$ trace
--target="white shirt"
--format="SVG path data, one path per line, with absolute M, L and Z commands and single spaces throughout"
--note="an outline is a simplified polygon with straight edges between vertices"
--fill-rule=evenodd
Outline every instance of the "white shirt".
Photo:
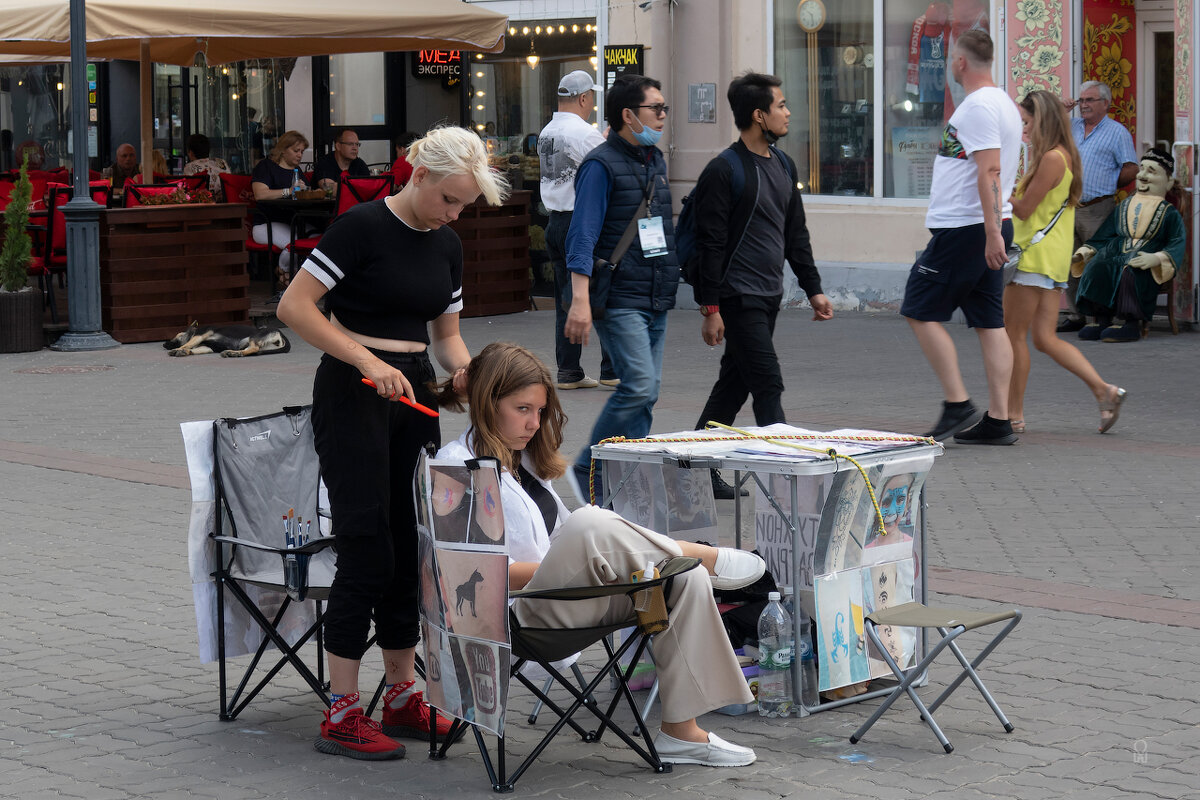
M 542 202 L 549 211 L 573 211 L 575 202 L 574 180 L 580 163 L 591 150 L 605 141 L 598 130 L 574 112 L 554 112 L 552 119 L 539 134 L 537 149 L 540 160 L 541 177 L 540 184 Z
M 531 497 L 525 492 L 512 474 L 502 467 L 500 486 L 501 503 L 505 525 L 505 537 L 509 552 L 510 562 L 541 562 L 550 545 L 549 535 L 553 532 L 547 530 L 541 511 Z M 443 446 L 437 453 L 437 458 L 456 461 L 464 461 L 477 457 L 469 443 L 470 429 L 456 440 Z M 555 529 L 569 516 L 569 512 L 549 482 L 534 474 L 535 478 L 547 489 L 558 507 L 558 518 Z M 527 454 L 522 453 L 522 463 L 533 475 L 533 469 Z
M 1012 210 L 1010 199 L 1014 187 L 1021 148 L 1022 124 L 1016 105 L 1003 90 L 996 87 L 984 87 L 970 93 L 956 109 L 943 132 L 942 142 L 935 160 L 926 225 L 929 229 L 962 227 L 983 223 L 985 219 L 978 188 L 978 164 L 972 156 L 976 151 L 998 149 L 1000 153 L 1000 185 L 1002 193 L 1002 218 L 1011 218 Z

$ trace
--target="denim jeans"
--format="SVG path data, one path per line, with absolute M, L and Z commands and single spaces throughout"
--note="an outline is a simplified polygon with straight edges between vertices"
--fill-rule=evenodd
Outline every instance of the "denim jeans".
M 550 212 L 546 233 L 546 244 L 554 272 L 555 320 L 555 350 L 557 369 L 556 381 L 566 383 L 578 381 L 586 375 L 581 365 L 582 346 L 570 342 L 563 333 L 568 310 L 562 301 L 566 289 L 570 284 L 571 274 L 566 268 L 565 241 L 573 212 Z M 606 380 L 614 378 L 615 374 L 610 358 L 601 344 L 601 357 L 600 378 Z
M 593 322 L 598 337 L 611 358 L 616 376 L 622 381 L 608 400 L 594 424 L 588 446 L 583 449 L 574 467 L 581 486 L 585 486 L 591 458 L 590 445 L 610 437 L 619 435 L 631 438 L 643 438 L 650 432 L 653 412 L 660 391 L 667 319 L 667 312 L 622 308 L 608 308 L 604 319 Z

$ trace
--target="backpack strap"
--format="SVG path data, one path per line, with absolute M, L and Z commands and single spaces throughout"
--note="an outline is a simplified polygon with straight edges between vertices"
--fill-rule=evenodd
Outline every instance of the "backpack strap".
M 740 200 L 745 187 L 745 176 L 744 169 L 739 156 L 730 146 L 721 151 L 720 156 L 726 160 L 730 165 L 732 170 L 731 180 L 732 196 L 732 201 L 731 206 L 736 206 Z

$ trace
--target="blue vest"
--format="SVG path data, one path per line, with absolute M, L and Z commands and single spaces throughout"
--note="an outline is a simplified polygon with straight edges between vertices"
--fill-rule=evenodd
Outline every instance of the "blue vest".
M 664 159 L 658 149 L 631 145 L 615 133 L 611 133 L 605 143 L 592 150 L 584 159 L 601 161 L 611 180 L 606 216 L 594 252 L 594 257 L 609 259 L 643 199 L 647 182 L 654 181 L 648 214 L 662 218 L 668 249 L 667 255 L 645 259 L 636 236 L 614 273 L 607 307 L 663 311 L 674 308 L 680 273 L 675 250 L 672 203 Z

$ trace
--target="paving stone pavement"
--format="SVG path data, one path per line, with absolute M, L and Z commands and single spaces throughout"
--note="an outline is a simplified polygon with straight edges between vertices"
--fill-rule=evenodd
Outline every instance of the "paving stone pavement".
M 855 747 L 846 740 L 877 700 L 786 721 L 710 715 L 703 723 L 760 754 L 751 768 L 727 770 L 682 766 L 661 777 L 642 768 L 622 748 L 559 738 L 517 785 L 519 795 L 550 797 L 884 798 L 1200 798 L 1200 702 L 1188 681 L 1200 656 L 1200 510 L 1200 416 L 1196 415 L 1200 336 L 1157 332 L 1138 344 L 1080 343 L 1103 375 L 1131 392 L 1114 432 L 1097 436 L 1095 403 L 1079 381 L 1036 353 L 1026 412 L 1029 431 L 1011 448 L 949 447 L 930 473 L 928 566 L 934 598 L 981 609 L 1002 601 L 1023 607 L 1026 619 L 986 664 L 984 678 L 1017 727 L 1007 736 L 970 687 L 960 690 L 937 715 L 956 747 L 948 756 L 903 701 Z M 0 798 L 271 798 L 483 797 L 490 794 L 477 753 L 465 746 L 441 763 L 427 760 L 418 741 L 401 762 L 368 763 L 323 756 L 312 749 L 320 705 L 288 671 L 234 722 L 218 721 L 216 664 L 199 664 L 185 546 L 190 498 L 178 425 L 181 421 L 260 414 L 310 400 L 316 351 L 295 339 L 291 354 L 250 359 L 168 358 L 156 343 L 93 353 L 0 355 L 0 578 L 7 590 L 0 629 Z M 781 313 L 776 336 L 789 385 L 784 404 L 791 422 L 817 428 L 859 426 L 921 433 L 936 417 L 940 394 L 908 328 L 895 314 L 844 314 L 818 325 L 801 309 Z M 664 384 L 653 427 L 659 432 L 689 429 L 716 374 L 720 352 L 700 343 L 698 314 L 679 310 L 670 316 Z M 471 350 L 498 339 L 522 342 L 552 362 L 552 314 L 535 312 L 462 322 Z M 578 451 L 607 392 L 597 389 L 565 392 L 569 453 Z M 986 396 L 975 336 L 953 325 L 967 381 L 978 399 Z M 516 753 L 529 744 L 533 730 L 514 712 L 509 737 Z M 463 416 L 447 414 L 442 425 L 447 439 L 462 431 Z M 932 670 L 932 690 L 954 674 L 945 664 Z M 530 697 L 514 691 L 513 709 L 528 710 Z M 584 352 L 588 369 L 599 370 L 595 345 Z M 378 675 L 378 657 L 371 656 L 363 675 Z

